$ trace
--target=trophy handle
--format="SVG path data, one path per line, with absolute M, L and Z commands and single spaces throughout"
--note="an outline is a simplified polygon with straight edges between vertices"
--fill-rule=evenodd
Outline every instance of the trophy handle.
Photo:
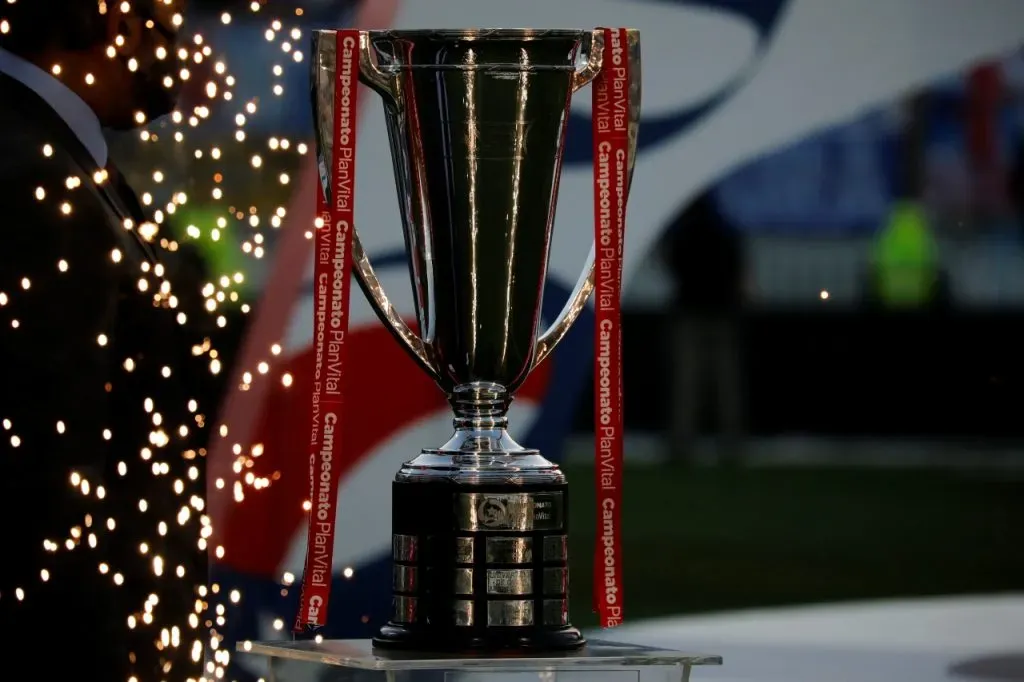
M 586 58 L 585 64 L 574 73 L 572 87 L 574 93 L 593 81 L 600 72 L 603 62 L 604 40 L 604 29 L 595 29 L 582 40 L 581 49 Z
M 427 345 L 408 325 L 390 302 L 360 241 L 358 230 L 354 226 L 352 238 L 352 259 L 353 271 L 363 291 L 379 319 L 412 357 L 416 363 L 436 381 L 440 382 L 440 371 Z M 359 48 L 359 80 L 394 104 L 398 101 L 398 79 L 380 70 L 372 58 L 372 53 L 368 31 L 360 31 Z
M 362 30 L 359 34 L 359 73 L 360 81 L 378 93 L 392 104 L 397 103 L 399 96 L 399 84 L 397 76 L 389 74 L 381 70 L 373 57 L 373 52 L 368 31 Z
M 594 287 L 595 246 L 593 242 L 582 273 L 569 299 L 557 318 L 539 338 L 532 367 L 538 366 L 545 360 L 564 337 L 583 311 Z M 630 80 L 629 85 L 629 112 L 628 131 L 629 141 L 627 195 L 631 184 L 636 157 L 637 135 L 639 127 L 641 95 L 641 80 L 640 76 L 641 60 L 639 30 L 627 29 L 627 38 Z M 586 64 L 573 75 L 573 92 L 577 91 L 594 80 L 599 73 L 603 62 L 604 38 L 604 29 L 595 29 L 583 46 L 587 56 Z

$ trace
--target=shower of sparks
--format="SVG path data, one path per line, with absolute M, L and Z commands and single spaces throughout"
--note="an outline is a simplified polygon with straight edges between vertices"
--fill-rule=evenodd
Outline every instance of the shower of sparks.
M 174 15 L 173 24 L 182 28 L 176 55 L 158 47 L 157 59 L 178 59 L 177 81 L 185 83 L 200 73 L 211 74 L 201 90 L 205 98 L 187 111 L 180 110 L 137 134 L 146 145 L 169 140 L 187 153 L 189 187 L 175 186 L 168 168 L 153 167 L 145 181 L 133 183 L 149 220 L 140 224 L 123 223 L 156 248 L 174 252 L 185 242 L 239 242 L 243 260 L 264 258 L 268 233 L 285 225 L 287 209 L 274 203 L 241 205 L 232 199 L 230 186 L 269 181 L 288 186 L 289 173 L 276 169 L 311 153 L 308 143 L 275 135 L 262 139 L 249 132 L 251 122 L 260 116 L 261 96 L 242 100 L 228 61 L 200 33 L 189 33 L 181 15 Z M 131 629 L 145 627 L 155 630 L 156 649 L 187 647 L 194 663 L 204 663 L 202 680 L 224 680 L 232 657 L 222 636 L 231 611 L 246 598 L 239 590 L 208 583 L 204 577 L 189 575 L 173 556 L 158 556 L 141 537 L 138 552 L 149 560 L 153 574 L 163 580 L 189 580 L 196 596 L 193 610 L 185 622 L 169 622 L 161 613 L 157 596 L 152 594 L 124 624 Z M 169 468 L 156 455 L 187 459 L 187 477 L 194 482 L 200 479 L 200 467 L 191 462 L 206 455 L 205 450 L 174 450 L 174 436 L 208 427 L 204 413 L 218 407 L 189 401 L 188 408 L 195 424 L 175 426 L 161 423 L 159 404 L 147 397 L 144 408 L 151 421 L 150 446 L 140 452 L 141 464 L 183 498 L 175 517 L 155 520 L 153 528 L 163 537 L 171 526 L 195 529 L 197 547 L 222 560 L 226 552 L 223 546 L 207 547 L 213 533 L 205 498 L 187 493 L 185 482 L 165 475 Z M 300 48 L 305 37 L 299 28 L 288 24 L 304 14 L 302 9 L 292 9 L 293 17 L 267 17 L 264 37 L 281 55 L 271 67 L 267 99 L 283 96 L 286 88 L 305 83 L 305 56 Z M 261 491 L 280 478 L 280 471 L 263 477 L 251 471 L 264 446 L 257 443 L 245 447 L 235 442 L 233 469 L 236 480 L 216 479 L 211 487 L 241 503 L 248 491 Z M 205 310 L 221 328 L 229 323 L 223 309 L 234 305 L 244 314 L 251 309 L 240 288 L 247 281 L 244 268 L 219 273 L 202 287 Z M 52 556 L 81 546 L 115 541 L 104 536 L 119 525 L 116 517 L 102 520 L 87 518 L 61 539 L 39 539 Z M 184 311 L 172 312 L 180 305 L 160 265 L 143 264 L 138 276 L 138 291 L 175 315 L 179 325 L 191 324 Z M 68 177 L 64 187 L 38 187 L 34 191 L 35 200 L 55 203 L 64 216 L 74 213 L 75 189 L 88 182 L 100 184 L 108 180 L 105 170 L 90 178 Z M 252 368 L 244 369 L 238 390 L 248 390 L 257 376 L 275 377 L 286 388 L 292 385 L 292 375 L 274 368 L 283 350 L 274 342 Z M 176 213 L 184 213 L 193 194 L 211 198 L 220 209 L 206 221 L 187 222 L 173 235 L 167 227 Z M 197 130 L 222 110 L 234 114 L 234 131 L 214 145 L 191 144 Z M 204 358 L 212 375 L 224 371 L 220 354 L 208 340 L 192 347 L 192 356 Z M 107 491 L 78 472 L 69 472 L 68 484 L 86 496 L 104 499 Z M 0 415 L 0 438 L 13 449 L 22 445 L 17 425 Z M 31 290 L 32 282 L 26 276 L 17 290 L 0 292 L 0 315 L 9 302 Z M 0 598 L 31 602 L 34 584 L 26 584 Z M 96 569 L 119 586 L 125 581 L 117 566 L 99 563 Z M 131 12 L 130 2 L 98 1 L 99 11 Z M 55 563 L 37 574 L 40 582 L 59 579 L 59 563 Z M 108 254 L 110 268 L 132 267 L 117 249 Z M 129 358 L 114 362 L 115 372 L 133 372 L 136 360 Z M 0 34 L 17 31 L 0 8 Z M 279 579 L 285 597 L 296 577 L 288 572 Z M 266 0 L 243 9 L 264 18 Z M 25 321 L 0 320 L 7 329 L 18 329 Z M 54 77 L 63 78 L 62 64 L 56 63 L 49 68 Z M 63 259 L 55 265 L 61 273 L 76 265 Z M 232 14 L 225 12 L 218 18 L 225 27 L 232 25 Z M 226 425 L 211 429 L 219 438 L 228 438 Z M 150 507 L 145 499 L 138 499 L 138 512 L 145 515 Z M 120 475 L 140 462 L 120 462 Z M 106 48 L 108 56 L 114 59 L 120 42 Z M 39 152 L 45 157 L 52 156 L 54 150 L 47 144 Z M 173 376 L 175 367 L 163 367 L 163 377 Z M 64 422 L 54 420 L 58 434 L 64 434 Z M 95 342 L 104 347 L 109 340 L 101 333 Z M 247 158 L 247 163 L 228 162 L 227 158 Z M 176 84 L 170 75 L 163 84 L 168 88 Z M 278 619 L 273 626 L 281 631 L 285 624 Z M 127 65 L 133 71 L 138 65 L 133 58 Z M 95 84 L 95 76 L 88 74 L 85 82 Z M 135 121 L 148 123 L 140 111 Z M 342 574 L 352 578 L 351 567 Z M 26 0 L 5 0 L 7 5 Z

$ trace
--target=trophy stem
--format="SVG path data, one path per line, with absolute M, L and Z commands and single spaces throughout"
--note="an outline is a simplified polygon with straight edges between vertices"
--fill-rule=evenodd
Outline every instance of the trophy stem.
M 505 387 L 494 382 L 473 382 L 455 387 L 449 397 L 449 401 L 455 413 L 453 424 L 457 431 L 483 431 L 506 430 L 508 425 L 507 413 L 511 403 L 511 396 Z
M 564 478 L 555 465 L 542 458 L 536 450 L 525 448 L 513 439 L 507 431 L 511 394 L 503 385 L 492 382 L 471 382 L 454 387 L 448 398 L 455 414 L 453 421 L 455 432 L 449 441 L 436 450 L 425 450 L 424 454 L 434 453 L 450 459 L 454 472 L 452 480 L 460 479 L 464 473 L 476 478 L 481 472 L 481 467 L 491 467 L 503 477 L 520 464 L 536 470 L 535 474 L 542 475 L 548 480 L 556 478 L 561 482 Z M 429 466 L 437 468 L 440 463 L 431 459 Z

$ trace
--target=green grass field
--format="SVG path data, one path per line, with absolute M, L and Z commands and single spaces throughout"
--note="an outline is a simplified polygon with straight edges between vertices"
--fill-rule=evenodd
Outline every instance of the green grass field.
M 675 466 L 627 468 L 624 507 L 625 595 L 628 619 L 724 609 L 855 599 L 1016 590 L 1024 590 L 1024 475 L 1018 473 L 818 469 L 806 468 L 736 469 L 694 469 Z M 571 484 L 573 619 L 578 627 L 596 624 L 589 602 L 594 531 L 593 469 L 572 465 L 565 468 Z

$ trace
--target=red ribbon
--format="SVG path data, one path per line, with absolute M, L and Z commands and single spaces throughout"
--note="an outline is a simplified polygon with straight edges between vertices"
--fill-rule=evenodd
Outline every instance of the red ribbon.
M 309 447 L 310 514 L 300 606 L 295 625 L 296 632 L 325 625 L 331 586 L 337 498 L 339 481 L 334 465 L 340 458 L 342 433 L 344 369 L 351 283 L 351 249 L 354 214 L 355 153 L 358 86 L 359 30 L 338 30 L 337 35 L 337 56 L 334 103 L 332 166 L 328 171 L 334 204 L 329 206 L 323 192 L 318 192 L 317 223 L 315 242 L 313 342 L 315 350 L 311 402 L 312 406 Z
M 620 625 L 623 619 L 621 524 L 623 451 L 623 413 L 621 319 L 620 307 L 626 199 L 628 180 L 629 67 L 626 29 L 605 29 L 603 63 L 593 86 L 594 204 L 596 326 L 595 331 L 594 399 L 597 521 L 594 567 L 594 607 L 604 628 Z

